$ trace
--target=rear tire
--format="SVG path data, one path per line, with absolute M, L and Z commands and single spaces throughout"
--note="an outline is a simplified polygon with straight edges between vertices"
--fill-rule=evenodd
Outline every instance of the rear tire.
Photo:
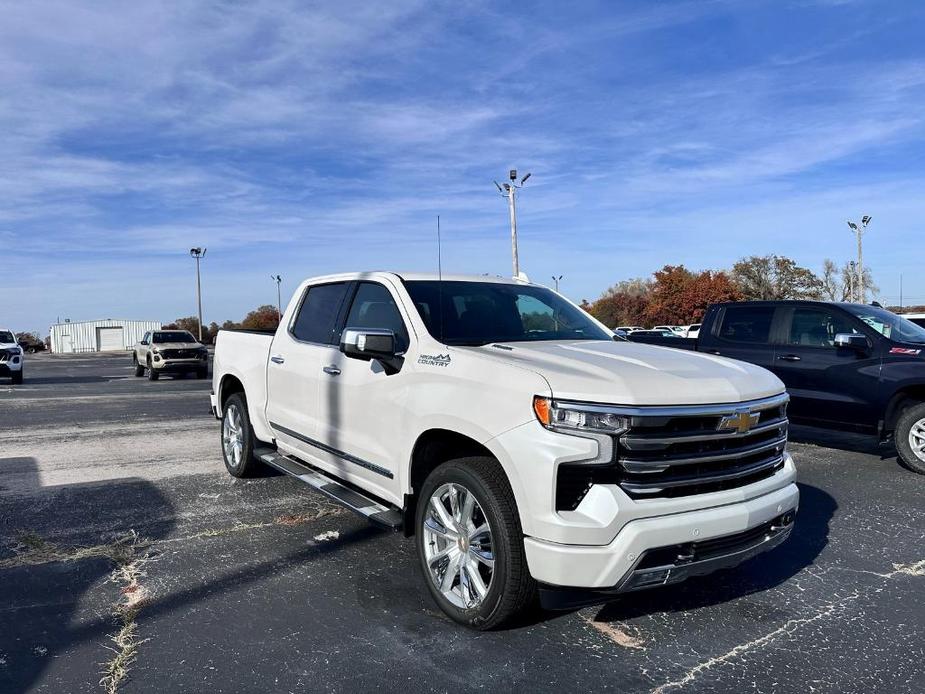
M 925 403 L 920 403 L 906 408 L 902 413 L 897 423 L 894 437 L 897 450 L 902 463 L 916 473 L 925 474 Z
M 13 372 L 11 375 L 11 381 L 13 385 L 22 385 L 24 378 L 24 374 L 22 369 L 17 372 Z
M 427 586 L 440 608 L 457 623 L 480 630 L 496 628 L 524 613 L 535 603 L 536 583 L 529 574 L 525 554 L 522 530 L 513 494 L 506 476 L 495 459 L 488 457 L 469 457 L 449 461 L 432 472 L 422 487 L 415 514 L 415 532 L 419 558 Z M 466 501 L 468 494 L 475 499 L 467 507 Z M 442 512 L 434 504 L 442 505 Z
M 224 405 L 222 415 L 221 435 L 223 459 L 227 470 L 233 477 L 240 478 L 253 476 L 261 464 L 253 456 L 255 437 L 249 420 L 246 399 L 243 393 L 235 393 L 228 398 Z

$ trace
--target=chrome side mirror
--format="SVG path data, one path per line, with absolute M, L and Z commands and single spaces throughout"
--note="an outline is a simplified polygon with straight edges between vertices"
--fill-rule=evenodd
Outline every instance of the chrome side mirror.
M 397 352 L 397 345 L 394 332 L 389 329 L 361 328 L 345 328 L 342 333 L 340 343 L 340 351 L 347 357 L 366 361 L 377 360 L 389 369 L 396 371 L 400 369 L 403 359 Z
M 838 333 L 834 339 L 834 343 L 837 348 L 845 348 L 860 352 L 869 350 L 869 343 L 865 335 L 854 333 Z

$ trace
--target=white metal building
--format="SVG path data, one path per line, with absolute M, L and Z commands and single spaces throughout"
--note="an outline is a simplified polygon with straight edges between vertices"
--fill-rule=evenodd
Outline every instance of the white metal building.
M 50 326 L 50 344 L 52 353 L 75 353 L 105 351 L 123 351 L 131 349 L 133 345 L 141 339 L 146 332 L 161 329 L 161 323 L 156 321 L 122 320 L 107 319 L 94 321 L 66 322 Z

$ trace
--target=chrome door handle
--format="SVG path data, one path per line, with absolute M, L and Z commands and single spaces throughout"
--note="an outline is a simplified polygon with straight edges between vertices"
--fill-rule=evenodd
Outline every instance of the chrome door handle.
M 794 362 L 801 361 L 801 358 L 799 356 L 790 354 L 792 355 L 786 355 L 778 356 L 777 359 L 780 360 Z
M 270 360 L 274 363 L 279 364 L 283 364 L 285 361 L 284 357 L 280 355 L 271 355 Z
M 339 375 L 342 371 L 337 367 L 333 365 L 323 367 L 324 373 L 334 376 Z

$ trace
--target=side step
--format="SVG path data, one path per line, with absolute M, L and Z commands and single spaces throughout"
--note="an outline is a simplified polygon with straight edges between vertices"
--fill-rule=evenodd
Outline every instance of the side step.
M 397 531 L 402 528 L 402 512 L 355 489 L 347 486 L 313 467 L 270 448 L 256 448 L 254 452 L 255 457 L 273 467 L 304 482 L 337 503 L 380 526 Z

